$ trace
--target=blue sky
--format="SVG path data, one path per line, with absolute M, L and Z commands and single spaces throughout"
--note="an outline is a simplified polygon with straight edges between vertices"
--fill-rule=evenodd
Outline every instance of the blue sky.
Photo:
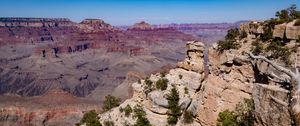
M 73 21 L 79 22 L 86 18 L 99 18 L 113 25 L 131 25 L 142 20 L 154 24 L 181 23 L 205 23 L 228 22 L 233 22 L 241 20 L 258 19 L 256 20 L 267 19 L 273 17 L 276 11 L 289 7 L 292 4 L 296 4 L 300 7 L 300 0 L 1 0 L 0 5 L 0 17 L 37 17 L 60 18 L 69 18 Z

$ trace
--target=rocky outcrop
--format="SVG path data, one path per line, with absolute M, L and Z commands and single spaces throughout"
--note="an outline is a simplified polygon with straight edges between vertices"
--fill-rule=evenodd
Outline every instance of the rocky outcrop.
M 85 100 L 79 99 L 66 92 L 58 90 L 52 90 L 46 94 L 42 96 L 27 98 L 29 97 L 22 97 L 10 94 L 0 96 L 0 100 L 2 101 L 0 105 L 0 126 L 9 126 L 13 125 L 24 126 L 30 126 L 39 125 L 50 126 L 57 125 L 55 126 L 73 125 L 81 119 L 83 115 L 83 111 L 87 111 L 91 109 L 96 109 L 97 111 L 100 106 L 94 105 L 90 102 Z
M 135 24 L 130 28 L 128 29 L 133 30 L 151 30 L 152 28 L 153 27 L 149 24 L 143 21 L 140 22 Z
M 281 25 L 276 25 L 273 32 L 273 37 L 276 37 L 283 38 L 285 34 L 286 28 L 286 24 L 279 24 Z
M 146 85 L 143 79 L 140 84 L 136 82 L 132 84 L 134 92 L 133 97 L 127 100 L 119 106 L 123 108 L 129 104 L 132 108 L 136 105 L 141 105 L 146 113 L 147 117 L 151 124 L 156 125 L 167 125 L 168 106 L 168 102 L 166 96 L 170 91 L 173 85 L 178 89 L 180 99 L 179 104 L 182 110 L 196 110 L 195 106 L 190 106 L 194 99 L 195 92 L 199 89 L 204 78 L 203 71 L 204 73 L 204 69 L 196 69 L 197 72 L 193 71 L 194 69 L 189 70 L 180 68 L 170 70 L 163 78 L 160 74 L 152 74 L 149 79 L 154 83 L 152 88 L 155 89 L 146 95 L 144 90 Z M 115 108 L 110 111 L 100 115 L 101 116 L 100 121 L 103 122 L 107 120 L 113 121 L 117 125 L 121 125 L 125 123 L 131 124 L 135 124 L 135 119 L 131 116 L 127 117 L 119 111 L 119 108 Z M 187 45 L 190 49 L 195 51 L 193 54 L 192 52 L 189 60 L 195 61 L 197 60 L 202 61 L 202 67 L 203 65 L 203 59 L 200 57 L 196 57 L 196 55 L 203 55 L 203 51 L 200 51 L 204 48 L 202 43 L 193 41 L 188 43 Z M 155 82 L 162 78 L 169 80 L 168 83 L 167 89 L 163 91 L 155 88 Z M 199 125 L 198 121 L 190 125 Z M 176 125 L 184 125 L 182 121 Z M 199 62 L 200 67 L 201 62 Z M 194 59 L 191 58 L 198 58 Z
M 133 84 L 134 92 L 133 98 L 126 101 L 120 106 L 126 106 L 126 104 L 139 104 L 143 106 L 149 120 L 154 125 L 167 125 L 167 110 L 168 103 L 165 97 L 169 92 L 172 84 L 178 89 L 180 98 L 179 104 L 183 110 L 191 111 L 195 117 L 195 121 L 192 125 L 215 125 L 218 113 L 227 109 L 234 110 L 236 105 L 244 99 L 251 99 L 252 87 L 251 83 L 253 77 L 253 73 L 247 73 L 249 66 L 245 64 L 243 65 L 236 63 L 234 56 L 228 57 L 225 61 L 213 59 L 220 59 L 221 56 L 216 52 L 210 52 L 209 55 L 211 61 L 217 61 L 211 63 L 226 68 L 218 72 L 209 74 L 207 78 L 204 78 L 204 62 L 203 58 L 204 46 L 201 42 L 191 41 L 187 43 L 187 54 L 186 59 L 182 62 L 178 63 L 178 68 L 170 70 L 168 74 L 164 77 L 169 80 L 167 91 L 156 90 L 152 91 L 147 95 L 144 94 L 144 80 L 141 84 L 135 83 Z M 122 115 L 116 108 L 109 112 L 100 115 L 101 121 L 110 120 L 117 122 L 117 124 L 121 124 L 121 122 L 129 122 L 132 124 L 136 121 L 128 117 L 115 117 L 112 115 Z M 149 80 L 153 81 L 154 83 L 160 78 L 161 78 L 159 74 L 155 74 L 150 76 Z M 182 120 L 176 125 L 185 125 Z M 226 73 L 226 69 L 230 69 Z M 231 55 L 238 55 L 237 53 Z M 213 69 L 219 69 L 218 67 Z
M 186 59 L 182 62 L 180 62 L 176 65 L 180 68 L 184 68 L 183 69 L 189 70 L 200 73 L 204 71 L 204 56 L 203 54 L 205 49 L 204 48 L 204 44 L 200 42 L 199 42 L 192 41 L 187 43 L 187 50 Z
M 112 26 L 106 23 L 102 20 L 98 19 L 86 19 L 84 20 L 80 23 L 79 27 L 85 31 L 86 32 L 98 32 L 102 30 L 112 30 Z
M 263 25 L 263 22 L 257 21 L 250 21 L 252 22 L 243 23 L 238 27 L 243 31 L 248 32 L 246 33 L 257 34 L 255 35 L 260 34 L 264 33 L 262 23 Z
M 283 39 L 286 37 L 288 39 L 295 40 L 299 39 L 300 33 L 300 26 L 294 26 L 294 24 L 296 21 L 295 19 L 294 21 L 287 23 L 276 25 L 275 26 L 273 33 L 273 37 L 277 37 Z
M 298 80 L 294 80 L 300 77 L 298 73 L 281 66 L 283 63 L 275 59 L 271 60 L 257 56 L 253 56 L 252 51 L 252 42 L 259 41 L 259 37 L 264 33 L 264 22 L 249 22 L 241 25 L 240 30 L 246 31 L 247 35 L 244 39 L 236 38 L 236 42 L 240 44 L 241 48 L 226 50 L 222 52 L 218 51 L 217 46 L 214 46 L 208 49 L 208 74 L 204 77 L 204 57 L 205 45 L 197 41 L 191 41 L 187 42 L 187 47 L 186 59 L 178 63 L 176 69 L 172 69 L 163 77 L 158 74 L 152 74 L 149 79 L 154 83 L 162 78 L 168 79 L 168 85 L 167 90 L 163 91 L 159 90 L 154 87 L 149 93 L 144 91 L 147 87 L 143 79 L 140 84 L 135 82 L 133 85 L 134 93 L 133 98 L 127 100 L 120 106 L 133 105 L 141 105 L 145 111 L 151 124 L 156 125 L 167 125 L 168 109 L 168 104 L 166 96 L 170 90 L 171 85 L 176 87 L 179 93 L 180 99 L 179 103 L 182 110 L 188 110 L 192 112 L 194 121 L 191 125 L 211 126 L 216 125 L 219 113 L 226 110 L 232 111 L 236 111 L 236 106 L 241 103 L 246 99 L 252 99 L 254 103 L 255 125 L 261 126 L 272 125 L 294 125 L 294 115 L 290 111 L 298 111 L 299 105 L 297 101 L 298 97 L 294 94 L 295 98 L 291 99 L 291 87 L 297 87 Z M 286 36 L 288 40 L 285 47 L 292 48 L 297 52 L 299 48 L 293 48 L 296 46 L 295 41 L 298 30 L 289 23 L 275 26 L 273 33 L 274 37 L 284 39 Z M 100 121 L 110 120 L 116 122 L 117 125 L 127 122 L 129 124 L 134 124 L 135 120 L 131 117 L 126 117 L 116 109 L 100 115 Z M 185 125 L 181 120 L 175 125 Z M 289 84 L 293 82 L 294 86 L 290 87 Z M 295 67 L 299 61 L 296 60 Z M 293 77 L 294 81 L 289 81 Z M 296 53 L 295 57 L 299 57 Z M 291 105 L 295 106 L 291 109 Z

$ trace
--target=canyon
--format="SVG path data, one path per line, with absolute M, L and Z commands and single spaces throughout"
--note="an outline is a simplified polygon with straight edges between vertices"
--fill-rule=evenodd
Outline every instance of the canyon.
M 186 41 L 203 39 L 215 41 L 217 39 L 212 36 L 216 32 L 220 33 L 218 39 L 224 37 L 228 29 L 234 27 L 234 25 L 221 24 L 217 25 L 204 24 L 199 26 L 214 30 L 196 33 L 203 28 L 198 28 L 192 34 L 189 28 L 181 30 L 173 26 L 159 26 L 151 25 L 145 22 L 138 23 L 130 27 L 124 28 L 115 27 L 99 19 L 86 19 L 79 23 L 73 22 L 68 19 L 62 18 L 0 18 L 0 97 L 1 101 L 0 106 L 0 125 L 74 125 L 82 116 L 84 112 L 93 109 L 100 111 L 102 102 L 105 96 L 109 94 L 120 97 L 124 100 L 131 97 L 133 94 L 132 83 L 144 78 L 152 73 L 176 67 L 176 63 L 184 59 L 186 49 L 185 46 Z M 183 25 L 185 27 L 197 27 L 193 25 L 189 26 Z M 207 36 L 199 36 L 199 34 L 206 34 Z
M 180 62 L 177 63 L 176 68 L 171 69 L 163 75 L 160 73 L 153 73 L 148 77 L 132 84 L 133 90 L 133 96 L 125 101 L 119 106 L 107 112 L 99 114 L 99 120 L 103 125 L 106 122 L 112 122 L 116 125 L 139 125 L 140 121 L 136 116 L 142 111 L 145 117 L 144 122 L 155 126 L 164 125 L 188 126 L 241 125 L 234 122 L 236 121 L 245 121 L 243 125 L 267 126 L 280 126 L 299 125 L 299 71 L 300 63 L 298 59 L 300 58 L 300 47 L 299 43 L 300 30 L 300 26 L 295 25 L 296 20 L 283 23 L 276 23 L 272 29 L 268 20 L 260 22 L 254 21 L 240 24 L 239 29 L 229 30 L 225 40 L 214 44 L 210 47 L 206 47 L 205 43 L 198 41 L 190 41 L 186 43 L 186 58 Z M 167 80 L 165 89 L 159 87 L 160 80 Z M 126 115 L 124 108 L 129 107 L 133 108 L 132 112 Z M 208 62 L 205 64 L 205 50 L 208 48 Z M 239 112 L 246 115 L 250 111 L 251 115 L 244 118 L 239 116 Z M 272 56 L 283 50 L 288 50 L 277 57 Z M 205 74 L 205 65 L 208 65 L 208 72 Z M 172 109 L 177 108 L 178 113 L 174 114 Z M 178 100 L 177 102 L 178 106 L 174 106 L 174 99 Z M 276 48 L 274 51 L 267 50 L 270 48 Z M 284 44 L 273 45 L 275 42 Z M 185 116 L 188 111 L 191 116 Z M 174 95 L 174 88 L 178 95 Z M 270 27 L 272 30 L 265 30 Z

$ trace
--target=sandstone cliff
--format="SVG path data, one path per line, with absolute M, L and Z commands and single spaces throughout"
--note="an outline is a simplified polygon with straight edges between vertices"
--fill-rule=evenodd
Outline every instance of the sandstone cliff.
M 252 99 L 254 103 L 254 112 L 255 120 L 254 124 L 259 126 L 272 125 L 278 125 L 282 126 L 293 125 L 299 121 L 297 114 L 293 113 L 299 109 L 298 103 L 296 99 L 298 95 L 293 93 L 297 88 L 297 81 L 294 77 L 298 77 L 297 70 L 300 66 L 298 61 L 299 57 L 299 45 L 294 42 L 299 41 L 294 36 L 298 35 L 298 26 L 290 25 L 295 22 L 287 23 L 287 26 L 283 24 L 276 25 L 272 31 L 273 36 L 261 46 L 267 47 L 272 45 L 272 41 L 281 41 L 287 43 L 280 48 L 294 49 L 290 56 L 284 57 L 296 64 L 291 66 L 285 63 L 284 59 L 268 57 L 272 60 L 260 57 L 266 56 L 270 56 L 273 52 L 262 52 L 259 57 L 252 55 L 256 42 L 261 40 L 264 35 L 267 23 L 263 22 L 249 22 L 241 25 L 239 30 L 246 33 L 245 37 L 236 36 L 235 42 L 239 44 L 238 48 L 230 49 L 220 52 L 220 46 L 215 45 L 208 49 L 208 63 L 204 64 L 204 52 L 205 45 L 200 42 L 194 41 L 187 42 L 187 46 L 186 59 L 178 64 L 176 69 L 172 69 L 164 76 L 157 74 L 152 74 L 148 80 L 142 80 L 141 83 L 136 82 L 132 84 L 134 92 L 133 97 L 127 100 L 118 107 L 108 112 L 99 115 L 102 123 L 106 121 L 113 121 L 117 125 L 129 124 L 133 125 L 136 119 L 131 116 L 126 116 L 119 110 L 129 105 L 132 107 L 138 105 L 142 106 L 148 119 L 152 125 L 167 125 L 168 115 L 169 115 L 167 95 L 174 85 L 178 90 L 180 99 L 179 104 L 181 108 L 182 112 L 189 110 L 193 113 L 194 122 L 190 124 L 183 123 L 183 116 L 182 114 L 179 121 L 176 125 L 192 125 L 211 126 L 216 125 L 219 113 L 227 110 L 236 111 L 236 106 L 244 101 L 244 99 Z M 167 89 L 163 91 L 154 87 L 149 91 L 147 85 L 149 80 L 155 83 L 161 79 L 168 79 L 168 84 Z M 205 77 L 204 73 L 206 64 L 209 72 Z M 277 29 L 284 25 L 283 31 Z M 291 95 L 293 95 L 294 99 L 291 99 Z M 276 34 L 284 34 L 278 36 Z

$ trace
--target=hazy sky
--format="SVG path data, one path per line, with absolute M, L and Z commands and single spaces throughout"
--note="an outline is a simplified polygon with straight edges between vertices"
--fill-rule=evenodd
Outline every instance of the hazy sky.
M 69 18 L 73 21 L 79 22 L 86 18 L 99 18 L 113 25 L 131 25 L 142 20 L 154 24 L 179 23 L 200 23 L 223 22 L 234 22 L 239 20 L 258 19 L 266 19 L 274 16 L 275 12 L 288 7 L 292 4 L 296 4 L 300 7 L 300 0 L 0 0 L 0 17 L 39 17 L 62 18 Z

